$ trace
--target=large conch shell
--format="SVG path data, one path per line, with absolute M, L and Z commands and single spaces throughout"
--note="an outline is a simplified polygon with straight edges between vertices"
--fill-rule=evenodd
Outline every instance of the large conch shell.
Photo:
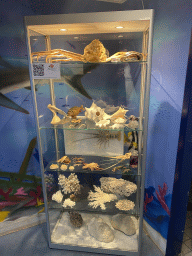
M 99 62 L 106 62 L 106 61 L 108 57 L 108 52 L 103 45 L 98 39 L 95 39 L 88 45 L 84 48 L 84 57 L 85 61 L 90 62 L 96 63 Z

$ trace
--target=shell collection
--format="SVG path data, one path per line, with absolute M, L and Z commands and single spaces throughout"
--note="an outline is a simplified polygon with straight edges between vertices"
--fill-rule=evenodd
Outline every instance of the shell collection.
M 138 118 L 132 115 L 127 116 L 129 110 L 122 106 L 119 107 L 107 105 L 103 100 L 93 101 L 89 107 L 85 106 L 73 106 L 66 112 L 50 104 L 46 107 L 53 113 L 51 124 L 54 126 L 61 125 L 62 128 L 73 129 L 78 129 L 83 134 L 85 130 L 92 130 L 92 133 L 84 133 L 88 136 L 83 139 L 77 137 L 74 143 L 78 141 L 95 139 L 99 148 L 103 147 L 106 148 L 111 143 L 124 141 L 124 145 L 128 148 L 127 152 L 121 155 L 109 156 L 107 158 L 103 157 L 103 161 L 89 160 L 82 156 L 75 156 L 65 155 L 50 165 L 49 169 L 58 172 L 58 182 L 59 190 L 52 195 L 52 200 L 61 205 L 64 211 L 68 211 L 68 219 L 71 226 L 76 229 L 85 225 L 80 210 L 87 206 L 88 211 L 107 212 L 108 209 L 112 209 L 118 213 L 133 211 L 136 203 L 126 198 L 137 192 L 137 185 L 133 182 L 120 178 L 106 177 L 101 174 L 112 174 L 117 173 L 122 175 L 128 175 L 132 170 L 130 168 L 137 168 L 136 162 L 138 157 L 138 136 L 139 122 Z M 63 62 L 72 61 L 96 63 L 107 62 L 124 62 L 145 60 L 145 56 L 141 53 L 135 52 L 117 52 L 109 58 L 109 52 L 99 40 L 95 39 L 90 44 L 85 47 L 83 55 L 59 49 L 43 52 L 32 53 L 32 57 L 35 62 L 43 59 L 47 62 Z M 131 219 L 126 220 L 120 216 L 113 220 L 113 225 L 118 229 L 127 234 L 131 235 L 135 234 L 134 224 L 132 232 L 128 229 L 124 230 L 124 224 L 119 228 L 117 219 L 122 219 L 122 223 L 131 223 Z M 80 173 L 85 173 L 89 175 L 98 174 L 102 176 L 98 180 L 98 184 L 88 176 L 86 185 L 82 182 Z M 93 228 L 94 218 L 88 224 L 89 234 L 100 240 L 100 236 L 95 235 L 97 225 Z M 105 240 L 106 244 L 114 239 L 112 230 L 101 220 L 97 220 L 101 227 L 107 229 L 107 233 L 111 232 L 111 238 Z M 134 160 L 132 165 L 129 163 Z M 129 131 L 127 134 L 126 129 Z

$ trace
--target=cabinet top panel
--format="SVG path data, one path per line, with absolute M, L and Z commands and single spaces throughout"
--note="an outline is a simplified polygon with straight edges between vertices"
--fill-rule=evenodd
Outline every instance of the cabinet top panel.
M 33 31 L 43 35 L 72 35 L 85 34 L 112 33 L 135 32 L 141 32 L 145 31 L 149 28 L 150 24 L 153 14 L 153 10 L 140 10 L 138 11 L 127 11 L 107 12 L 76 14 L 52 15 L 30 16 L 25 17 L 25 23 L 28 28 Z

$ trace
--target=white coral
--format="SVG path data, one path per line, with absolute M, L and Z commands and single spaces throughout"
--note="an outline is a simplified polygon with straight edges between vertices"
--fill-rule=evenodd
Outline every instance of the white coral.
M 89 206 L 90 206 L 95 209 L 95 207 L 96 209 L 99 205 L 103 211 L 104 210 L 106 209 L 105 203 L 112 201 L 117 200 L 117 199 L 116 195 L 112 194 L 108 194 L 103 192 L 98 186 L 97 188 L 94 184 L 94 188 L 96 192 L 90 191 L 88 196 L 88 200 L 92 201 L 93 202 L 89 202 Z
M 63 206 L 64 208 L 69 207 L 73 208 L 76 204 L 76 203 L 72 201 L 72 200 L 68 198 L 68 199 L 65 200 L 63 204 Z
M 56 201 L 57 203 L 61 203 L 63 198 L 63 196 L 60 190 L 58 191 L 52 195 L 52 200 Z
M 135 207 L 135 203 L 129 200 L 125 199 L 121 200 L 120 200 L 115 204 L 116 208 L 118 208 L 120 210 L 126 211 L 131 210 Z
M 62 192 L 63 190 L 64 194 L 73 193 L 74 193 L 74 194 L 79 192 L 80 188 L 79 180 L 78 179 L 77 174 L 76 176 L 73 172 L 67 179 L 64 175 L 59 175 L 59 179 L 57 180 L 59 180 L 58 184 L 62 187 Z
M 100 177 L 101 188 L 104 192 L 108 193 L 112 193 L 117 194 L 123 196 L 129 196 L 133 193 L 135 193 L 137 189 L 137 185 L 132 182 L 122 179 L 118 179 L 111 177 L 102 177 L 101 179 Z

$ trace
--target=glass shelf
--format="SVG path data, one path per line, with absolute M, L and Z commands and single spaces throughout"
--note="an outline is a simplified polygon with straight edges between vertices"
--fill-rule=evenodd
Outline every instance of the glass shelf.
M 72 68 L 82 66 L 82 65 L 86 67 L 87 66 L 93 65 L 97 66 L 102 65 L 116 65 L 130 63 L 147 63 L 147 61 L 145 60 L 128 60 L 130 61 L 118 62 L 119 61 L 115 62 L 100 62 L 96 63 L 88 62 L 82 62 L 72 61 L 64 62 L 60 61 L 54 62 L 52 63 L 60 63 L 62 69 L 63 66 L 64 67 L 68 66 Z M 41 60 L 37 61 L 33 61 L 32 63 L 36 63 L 40 64 L 41 63 L 45 63 L 45 61 Z
M 86 199 L 84 199 L 76 203 L 76 205 L 72 208 L 68 207 L 64 208 L 62 205 L 62 203 L 58 203 L 54 201 L 51 200 L 49 203 L 49 209 L 57 209 L 62 211 L 63 212 L 69 211 L 72 210 L 80 212 L 83 212 L 95 214 L 107 214 L 112 215 L 120 213 L 123 214 L 133 215 L 138 216 L 136 213 L 135 206 L 133 210 L 125 211 L 119 210 L 115 205 L 117 201 L 118 200 L 110 202 L 106 203 L 105 202 L 106 209 L 104 210 L 101 209 L 100 206 L 95 209 L 88 205 L 90 201 Z M 136 201 L 136 194 L 137 193 L 133 194 L 129 197 L 128 198 L 124 197 L 123 199 L 123 197 L 119 200 L 126 199 L 127 199 L 134 202 Z M 69 196 L 65 196 L 64 199 L 70 198 L 69 197 Z
M 140 129 L 132 129 L 128 127 L 125 126 L 122 130 L 122 127 L 121 129 L 117 129 L 107 128 L 109 127 L 105 128 L 96 128 L 98 127 L 92 128 L 78 128 L 78 126 L 76 127 L 71 128 L 62 124 L 54 125 L 50 124 L 51 121 L 50 119 L 50 122 L 44 123 L 46 124 L 41 125 L 40 130 L 47 129 L 53 129 L 57 130 L 58 129 L 76 131 L 82 131 L 80 130 L 84 131 L 88 130 L 101 131 L 120 131 L 125 132 L 123 131 L 130 132 L 134 132 L 143 131 Z
M 91 171 L 90 169 L 82 169 L 83 165 L 79 166 L 76 166 L 74 170 L 69 170 L 69 167 L 72 166 L 71 164 L 68 168 L 67 166 L 67 170 L 61 170 L 61 164 L 60 164 L 56 162 L 52 162 L 45 168 L 45 172 L 48 173 L 56 172 L 59 174 L 76 173 L 83 174 L 87 173 L 88 174 L 97 174 L 101 175 L 106 174 L 112 176 L 112 175 L 115 177 L 119 175 L 128 176 L 141 176 L 141 174 L 137 174 L 137 168 L 133 168 L 129 166 L 126 166 L 124 169 L 123 167 L 116 170 L 117 171 L 107 170 L 95 170 Z M 60 167 L 56 169 L 50 169 L 50 167 L 52 164 L 56 164 Z M 115 167 L 117 167 L 121 166 L 125 161 L 124 159 L 124 161 L 120 163 L 120 164 Z M 128 163 L 127 165 L 129 165 Z

